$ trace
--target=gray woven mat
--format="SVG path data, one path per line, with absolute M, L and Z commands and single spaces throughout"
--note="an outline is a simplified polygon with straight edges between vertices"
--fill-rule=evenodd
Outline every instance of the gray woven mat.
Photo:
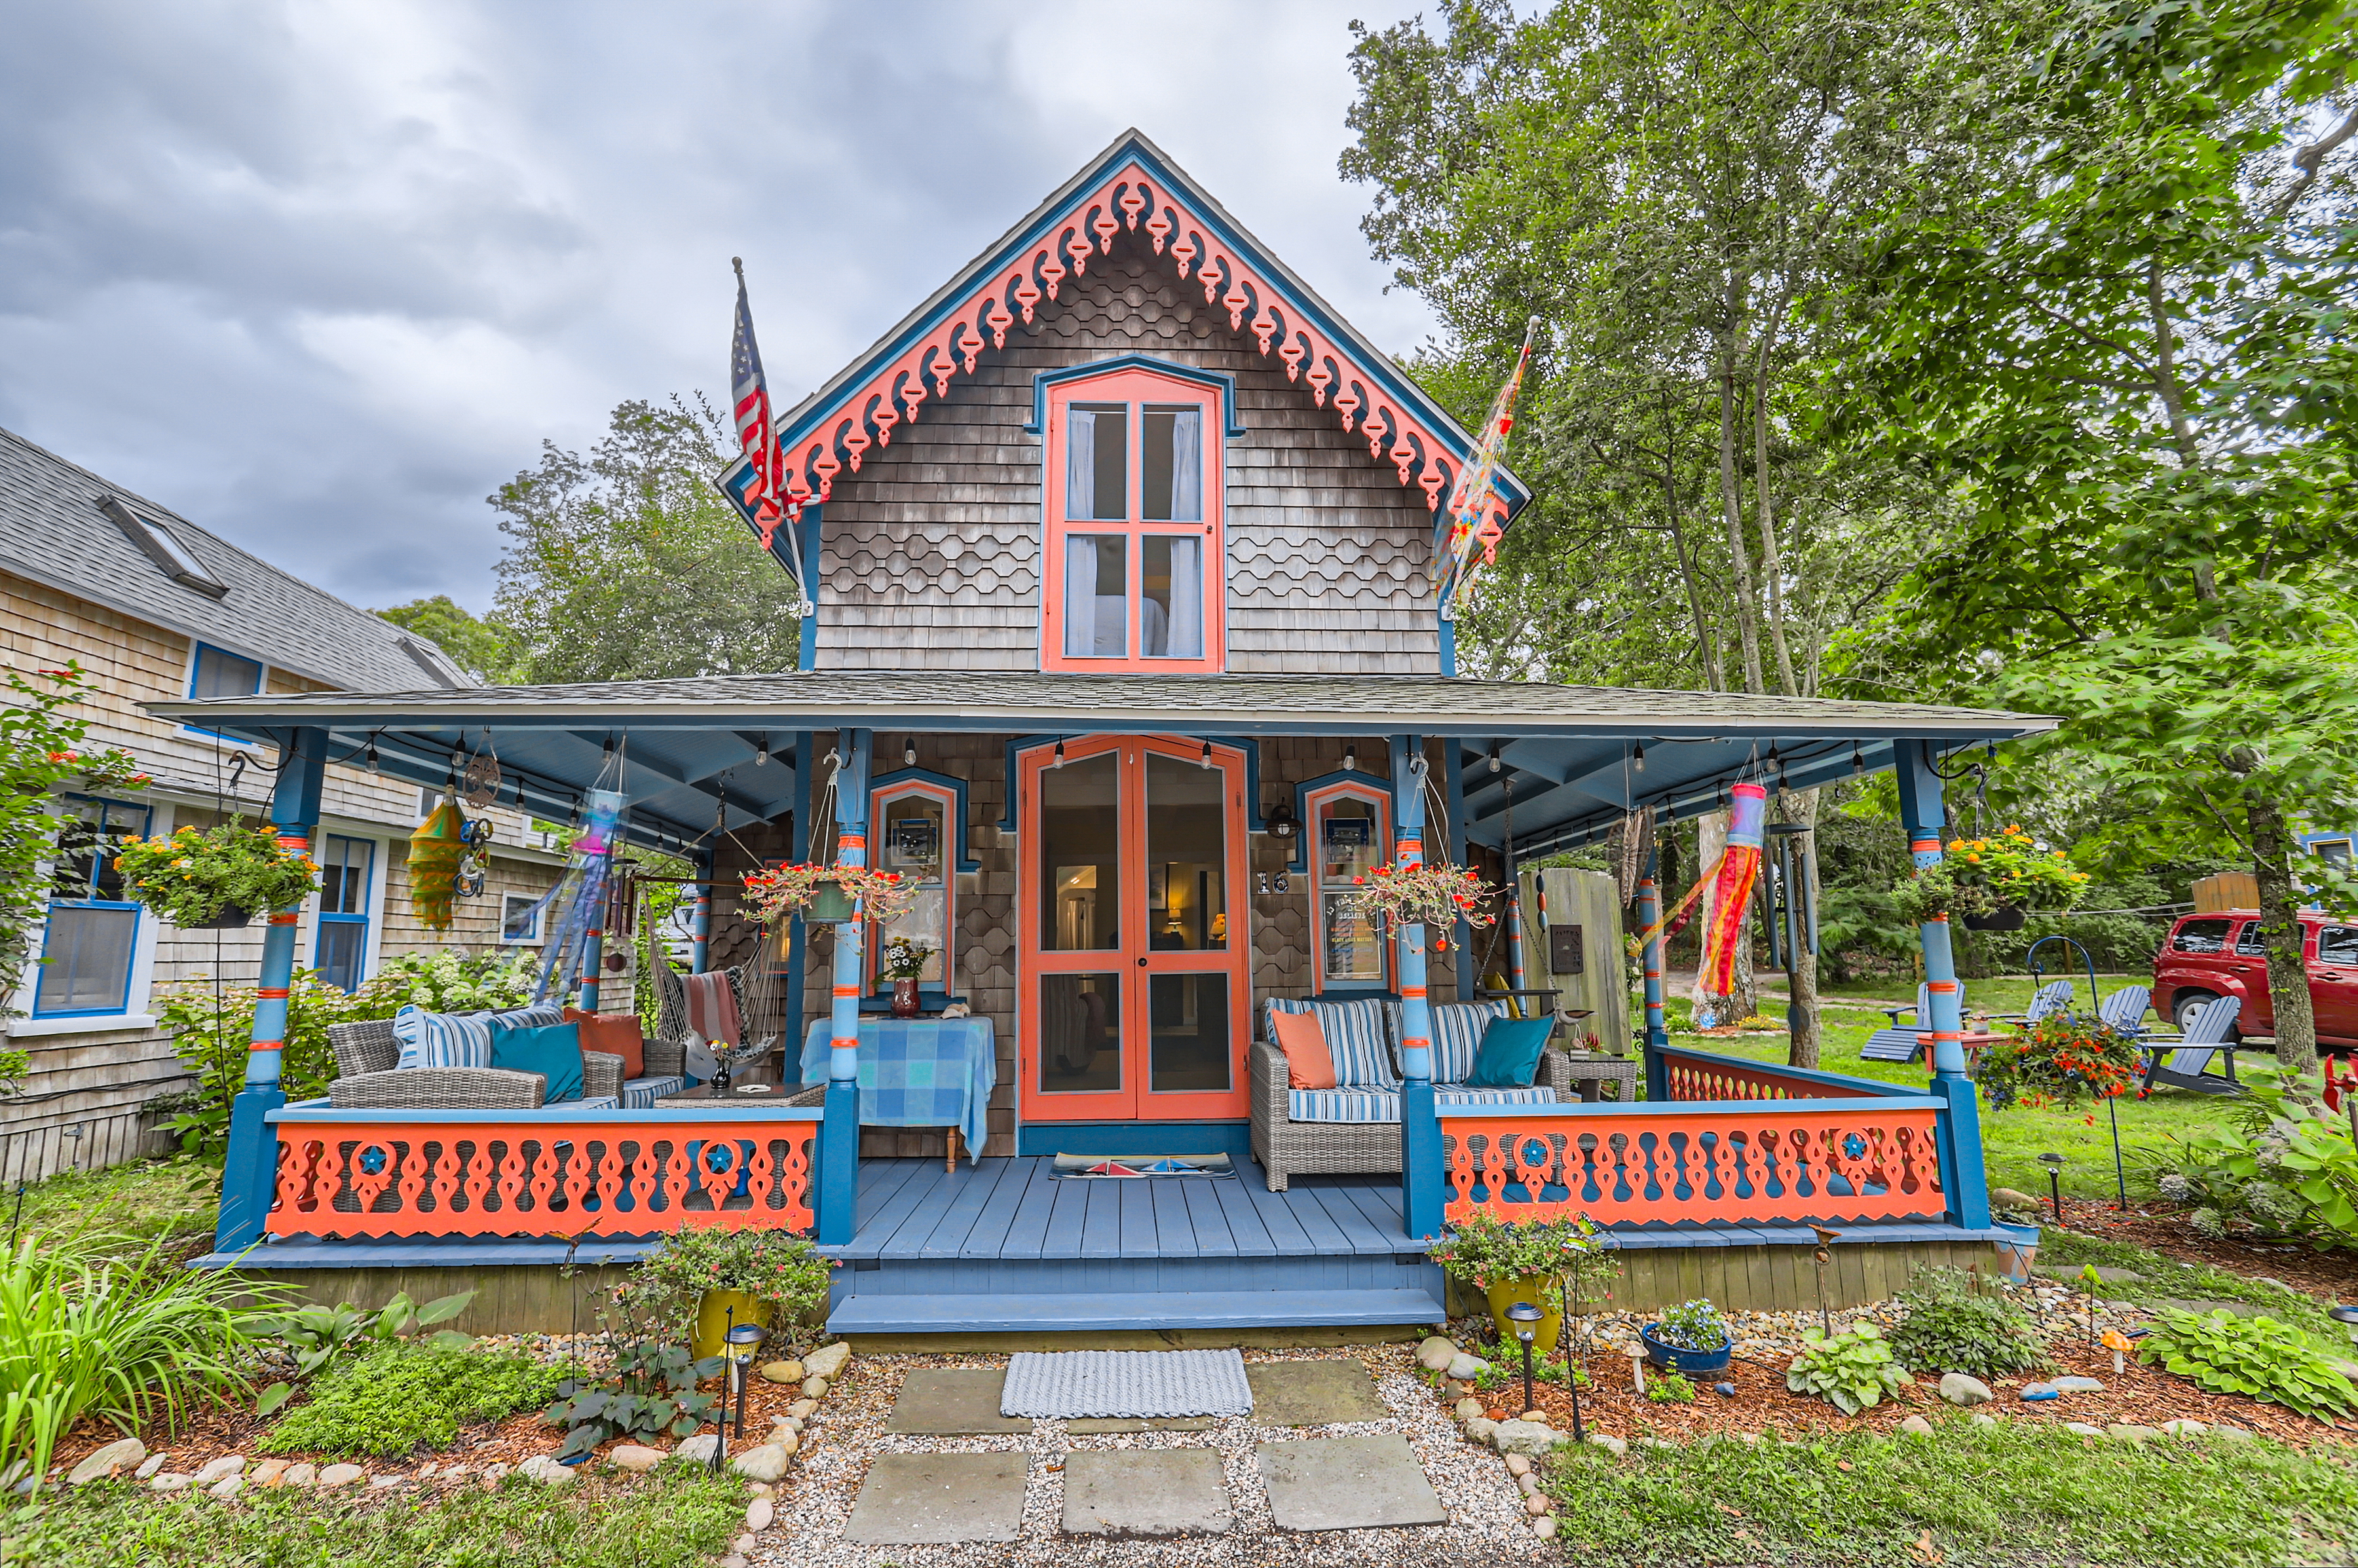
M 1011 1357 L 1002 1390 L 1001 1410 L 1004 1416 L 1054 1419 L 1247 1415 L 1253 1404 L 1240 1353 L 1233 1348 L 1157 1352 L 1131 1351 L 1087 1351 L 1055 1353 L 1016 1353 Z

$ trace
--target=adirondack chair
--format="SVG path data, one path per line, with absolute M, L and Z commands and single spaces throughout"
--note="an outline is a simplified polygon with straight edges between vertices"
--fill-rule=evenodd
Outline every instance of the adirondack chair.
M 2142 1020 L 2150 1001 L 2150 988 L 2139 985 L 2121 987 L 2101 1002 L 2098 1011 L 2099 1021 L 2115 1033 L 2132 1039 L 2141 1037 L 2147 1031 Z
M 2149 1044 L 2143 1091 L 2147 1093 L 2158 1083 L 2185 1087 L 2207 1094 L 2231 1094 L 2242 1092 L 2234 1075 L 2234 1054 L 2240 1044 L 2231 1038 L 2241 1003 L 2238 998 L 2221 996 L 2195 1013 L 2182 1037 L 2177 1041 Z M 2213 1055 L 2224 1054 L 2226 1074 L 2223 1076 L 2206 1071 Z
M 2027 1024 L 2035 1024 L 2058 1012 L 2070 1011 L 2074 996 L 2073 983 L 2067 979 L 2059 979 L 2041 987 L 2035 994 L 2022 1015 L 2010 1017 L 2010 1021 Z
M 1916 1004 L 1911 1008 L 1903 1005 L 1885 1009 L 1889 1026 L 1875 1031 L 1861 1049 L 1862 1059 L 1895 1062 L 1913 1062 L 1922 1048 L 1922 1032 L 1929 1027 L 1929 988 L 1920 984 Z M 1961 1010 L 1964 1004 L 1962 984 L 1958 992 Z M 1911 1015 L 1911 1022 L 1903 1025 L 1900 1021 L 1903 1014 Z

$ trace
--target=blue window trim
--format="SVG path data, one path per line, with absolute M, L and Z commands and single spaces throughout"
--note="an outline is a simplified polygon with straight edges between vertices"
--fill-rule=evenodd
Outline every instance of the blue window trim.
M 269 665 L 266 660 L 258 660 L 227 648 L 192 639 L 186 697 L 196 701 L 196 688 L 199 668 L 203 655 L 207 651 L 257 665 L 257 675 L 254 692 L 246 695 L 259 695 L 266 688 Z M 245 746 L 255 745 L 253 741 L 205 729 L 196 724 L 184 724 L 180 727 L 184 732 L 204 736 L 231 744 Z
M 363 847 L 367 852 L 364 863 L 361 908 L 357 913 L 327 911 L 323 886 L 314 938 L 314 961 L 312 967 L 316 973 L 321 968 L 326 929 L 332 925 L 358 925 L 362 929 L 362 942 L 352 990 L 368 979 L 367 928 L 370 923 L 369 909 L 374 889 L 374 856 L 377 846 L 374 840 L 343 834 L 322 834 L 320 847 L 324 852 L 330 838 Z
M 956 871 L 962 873 L 980 871 L 980 862 L 970 855 L 968 840 L 968 785 L 965 780 L 923 769 L 906 768 L 871 779 L 870 789 L 870 822 L 880 823 L 876 815 L 877 796 L 903 784 L 920 784 L 951 793 L 956 800 L 956 817 L 953 853 Z
M 1253 738 L 1163 730 L 1135 732 L 1149 736 L 1170 736 L 1233 749 L 1242 753 L 1245 762 L 1249 834 L 1264 834 L 1266 827 L 1260 794 L 1260 771 L 1258 740 Z M 1003 833 L 1012 836 L 1019 833 L 1017 805 L 1020 762 L 1024 753 L 1065 741 L 1076 741 L 1105 733 L 1134 733 L 1126 730 L 1022 736 L 1011 741 L 1006 747 L 1005 806 L 999 827 Z
M 1200 385 L 1220 394 L 1222 423 L 1231 442 L 1243 438 L 1249 433 L 1236 413 L 1234 376 L 1147 355 L 1134 353 L 1035 373 L 1032 419 L 1022 427 L 1031 435 L 1044 433 L 1049 389 L 1069 382 L 1085 381 L 1123 371 L 1141 370 Z
M 1390 781 L 1365 771 L 1336 771 L 1298 783 L 1293 788 L 1293 810 L 1297 824 L 1295 849 L 1287 868 L 1290 873 L 1306 874 L 1310 870 L 1308 850 L 1313 826 L 1309 818 L 1308 797 L 1311 793 L 1347 784 L 1358 785 L 1383 804 L 1388 817 L 1391 810 Z
M 40 999 L 49 974 L 46 960 L 50 932 L 45 912 L 42 961 L 35 966 L 38 973 L 30 1015 L 36 1019 L 58 1019 L 81 1017 L 127 1016 L 131 1011 L 131 971 L 136 968 L 141 906 L 135 903 L 90 899 L 52 899 L 48 905 L 48 913 L 60 908 L 129 911 L 133 916 L 130 967 L 124 977 L 123 1004 L 112 1008 L 50 1010 L 43 1008 Z

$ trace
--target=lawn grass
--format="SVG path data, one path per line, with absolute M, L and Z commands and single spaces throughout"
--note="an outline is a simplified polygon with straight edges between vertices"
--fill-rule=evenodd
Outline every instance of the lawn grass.
M 649 1476 L 619 1481 L 588 1477 L 561 1491 L 513 1476 L 495 1493 L 470 1487 L 446 1498 L 249 1487 L 233 1505 L 186 1493 L 161 1498 L 126 1483 L 100 1483 L 51 1503 L 31 1529 L 0 1548 L 0 1561 L 54 1568 L 209 1568 L 228 1563 L 296 1568 L 703 1568 L 741 1530 L 748 1488 L 741 1478 L 685 1465 L 666 1465 Z
M 2055 1423 L 2010 1422 L 1978 1428 L 1955 1416 L 1927 1438 L 1844 1433 L 1788 1446 L 1774 1440 L 1634 1451 L 1622 1462 L 1574 1453 L 1553 1464 L 1547 1484 L 1558 1501 L 1559 1543 L 1574 1561 L 1651 1565 L 1779 1563 L 1799 1568 L 1986 1567 L 2074 1563 L 2200 1568 L 2349 1561 L 2346 1543 L 2358 1540 L 2358 1493 L 2344 1462 L 2263 1441 L 2137 1444 L 2077 1438 Z
M 92 1172 L 67 1171 L 24 1188 L 21 1232 L 65 1231 L 124 1237 L 143 1242 L 158 1235 L 175 1242 L 211 1238 L 216 1224 L 223 1166 L 219 1157 L 172 1156 L 161 1159 L 135 1161 Z M 10 1190 L 0 1195 L 9 1215 L 15 1215 L 18 1194 Z

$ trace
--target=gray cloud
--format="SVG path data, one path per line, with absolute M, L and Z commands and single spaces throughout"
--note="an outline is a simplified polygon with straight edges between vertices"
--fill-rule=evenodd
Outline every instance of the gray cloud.
M 438 590 L 483 607 L 501 542 L 484 494 L 535 458 L 541 438 L 584 445 L 622 398 L 723 389 L 732 289 L 727 258 L 744 255 L 773 390 L 787 404 L 840 366 L 1122 129 L 1138 124 L 1378 342 L 1406 351 L 1432 329 L 1419 301 L 1384 289 L 1355 227 L 1365 200 L 1334 173 L 1349 93 L 1347 21 L 1389 9 L 1322 1 L 1001 5 L 272 5 L 219 0 L 168 7 L 112 3 L 15 8 L 0 68 L 0 423 L 149 495 L 353 601 L 380 605 Z

